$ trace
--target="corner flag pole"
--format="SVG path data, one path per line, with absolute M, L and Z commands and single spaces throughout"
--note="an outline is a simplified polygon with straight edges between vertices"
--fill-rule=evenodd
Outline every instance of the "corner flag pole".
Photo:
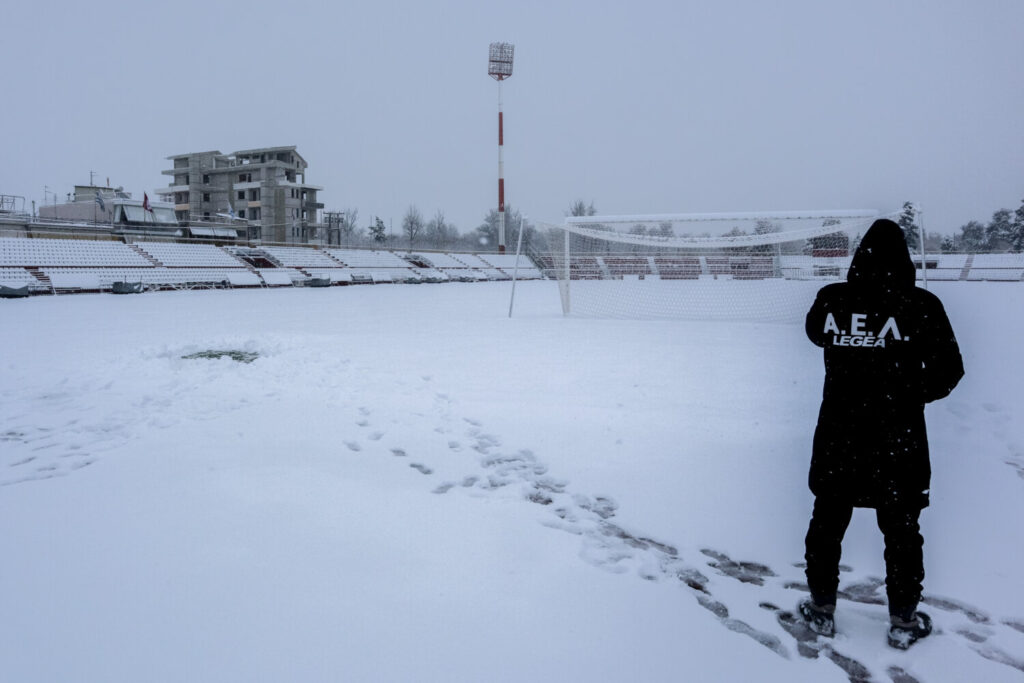
M 512 283 L 512 288 L 509 309 L 509 318 L 511 318 L 513 309 L 518 270 L 519 258 L 521 251 L 524 216 L 520 213 L 519 232 L 517 240 L 516 258 L 514 264 Z
M 922 282 L 924 289 L 928 290 L 927 267 L 925 244 L 925 233 L 922 218 L 919 218 L 919 237 L 921 244 L 922 272 Z M 918 206 L 918 215 L 923 217 L 923 211 Z

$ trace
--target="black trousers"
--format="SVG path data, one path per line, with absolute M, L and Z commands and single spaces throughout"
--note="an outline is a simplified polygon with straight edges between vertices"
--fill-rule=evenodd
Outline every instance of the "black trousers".
M 920 599 L 924 575 L 923 558 L 923 538 L 920 533 L 919 522 L 920 509 L 916 507 L 889 506 L 877 508 L 877 523 L 885 541 L 886 587 L 890 614 L 899 614 L 915 609 Z M 817 604 L 834 604 L 839 583 L 839 565 L 841 554 L 841 543 L 852 517 L 853 505 L 819 496 L 815 501 L 811 520 L 805 541 L 806 577 L 811 594 Z

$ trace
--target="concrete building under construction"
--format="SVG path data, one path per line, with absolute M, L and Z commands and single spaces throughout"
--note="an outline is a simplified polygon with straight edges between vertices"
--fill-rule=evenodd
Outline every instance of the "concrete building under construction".
M 307 162 L 296 150 L 295 145 L 245 150 L 224 154 L 218 151 L 194 152 L 168 157 L 174 167 L 161 172 L 172 177 L 171 184 L 160 193 L 173 206 L 177 220 L 182 226 L 194 221 L 208 221 L 219 217 L 245 219 L 249 225 L 248 239 L 282 243 L 305 243 L 315 236 L 319 210 L 323 209 L 323 204 L 317 201 L 317 192 L 323 188 L 306 183 Z

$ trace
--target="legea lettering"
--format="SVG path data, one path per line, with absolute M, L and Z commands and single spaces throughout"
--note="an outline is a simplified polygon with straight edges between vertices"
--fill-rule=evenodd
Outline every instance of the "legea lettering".
M 832 345 L 837 346 L 868 348 L 885 348 L 887 339 L 902 341 L 908 339 L 903 336 L 894 317 L 888 317 L 881 329 L 876 333 L 866 328 L 868 314 L 860 313 L 851 313 L 848 329 L 841 329 L 833 313 L 828 313 L 825 319 L 823 332 L 832 335 Z

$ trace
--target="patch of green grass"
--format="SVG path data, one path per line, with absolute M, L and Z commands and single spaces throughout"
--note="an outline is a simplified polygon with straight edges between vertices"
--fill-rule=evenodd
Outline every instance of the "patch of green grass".
M 183 359 L 217 359 L 227 357 L 235 361 L 245 363 L 250 363 L 259 357 L 259 353 L 250 351 L 230 350 L 206 350 L 182 356 Z

